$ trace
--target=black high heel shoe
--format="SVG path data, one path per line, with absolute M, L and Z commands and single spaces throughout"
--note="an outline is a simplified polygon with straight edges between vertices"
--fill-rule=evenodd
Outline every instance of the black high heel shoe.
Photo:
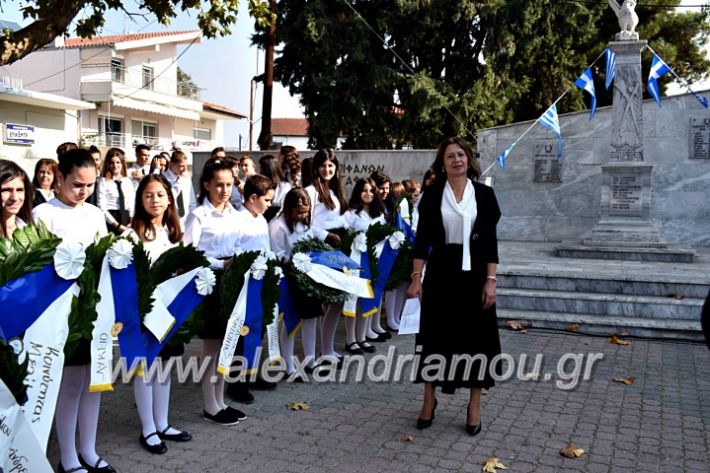
M 468 405 L 467 408 L 467 420 L 466 424 L 465 429 L 469 436 L 473 436 L 477 435 L 481 432 L 482 428 L 482 423 L 476 424 L 478 425 L 470 424 L 468 422 Z
M 433 408 L 432 409 L 431 418 L 429 419 L 422 419 L 420 416 L 417 420 L 416 427 L 419 430 L 423 430 L 431 426 L 435 417 L 435 410 L 439 402 L 435 399 Z

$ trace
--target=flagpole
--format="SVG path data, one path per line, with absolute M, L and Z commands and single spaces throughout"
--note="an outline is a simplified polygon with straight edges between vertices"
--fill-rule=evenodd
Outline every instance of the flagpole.
M 661 59 L 668 68 L 675 78 L 681 81 L 681 85 L 685 87 L 691 94 L 698 98 L 698 92 L 693 91 L 686 79 L 678 75 L 673 68 L 669 65 L 663 60 Z M 647 43 L 646 48 L 649 50 L 656 56 L 660 59 L 660 57 Z
M 566 90 L 536 119 L 514 142 L 515 143 L 519 142 L 523 137 L 527 135 L 532 128 L 538 123 L 544 114 L 548 110 L 559 102 L 572 88 L 572 86 L 568 86 Z M 606 47 L 597 57 L 592 63 L 588 65 L 585 69 L 590 68 L 605 54 Z M 492 164 L 485 169 L 481 174 L 482 177 L 487 174 L 496 164 L 496 159 L 494 159 Z

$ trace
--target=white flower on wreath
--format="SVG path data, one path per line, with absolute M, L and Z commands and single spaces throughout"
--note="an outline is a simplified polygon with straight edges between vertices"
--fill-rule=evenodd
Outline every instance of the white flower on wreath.
M 261 254 L 268 260 L 273 260 L 277 258 L 276 253 L 270 250 L 262 250 Z
M 281 280 L 284 276 L 284 274 L 282 268 L 279 266 L 275 266 L 274 269 L 274 274 L 277 275 Z
M 305 253 L 299 252 L 292 256 L 292 261 L 297 270 L 304 273 L 308 273 L 312 268 L 311 258 Z
M 390 236 L 388 240 L 391 248 L 395 250 L 399 249 L 405 240 L 405 238 L 404 234 L 400 231 L 396 231 Z
M 355 237 L 352 243 L 351 248 L 362 253 L 367 252 L 367 238 L 365 233 L 359 232 Z
M 133 259 L 133 243 L 127 239 L 118 239 L 108 250 L 106 254 L 108 258 L 110 266 L 117 269 L 125 269 L 129 266 Z
M 56 272 L 61 277 L 66 280 L 72 280 L 78 278 L 83 271 L 86 258 L 86 254 L 82 245 L 76 242 L 62 241 L 57 247 L 53 258 Z
M 251 272 L 254 279 L 259 280 L 263 279 L 268 268 L 267 263 L 267 257 L 262 254 L 255 259 L 251 266 Z
M 198 294 L 205 296 L 211 294 L 216 283 L 216 278 L 214 273 L 211 269 L 207 267 L 202 267 L 198 272 L 195 278 L 195 283 Z

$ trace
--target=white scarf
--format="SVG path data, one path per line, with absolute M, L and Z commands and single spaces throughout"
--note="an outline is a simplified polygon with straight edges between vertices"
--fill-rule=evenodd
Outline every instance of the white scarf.
M 462 261 L 462 271 L 471 271 L 470 242 L 470 237 L 474 222 L 477 216 L 477 206 L 475 196 L 475 191 L 472 182 L 467 179 L 466 184 L 461 201 L 457 203 L 453 190 L 447 180 L 443 194 L 443 198 L 446 205 L 457 213 L 462 219 L 462 242 L 463 246 Z

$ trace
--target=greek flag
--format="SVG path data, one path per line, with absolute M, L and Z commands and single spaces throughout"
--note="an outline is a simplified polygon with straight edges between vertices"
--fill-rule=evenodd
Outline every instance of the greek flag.
M 608 47 L 605 51 L 606 64 L 605 85 L 606 90 L 608 90 L 612 83 L 615 75 L 615 53 L 611 50 Z
M 497 161 L 501 169 L 505 169 L 505 162 L 508 156 L 517 143 L 517 141 L 516 141 L 500 155 L 498 156 Z
M 588 67 L 583 74 L 575 81 L 575 85 L 580 88 L 587 91 L 591 96 L 590 116 L 590 120 L 592 119 L 596 111 L 597 101 L 596 97 L 592 70 Z
M 555 103 L 552 106 L 548 108 L 544 114 L 540 117 L 539 122 L 544 126 L 556 134 L 558 138 L 557 143 L 557 154 L 559 159 L 562 155 L 562 149 L 563 145 L 557 109 Z
M 670 70 L 669 66 L 655 54 L 654 55 L 651 68 L 647 84 L 647 91 L 655 100 L 660 108 L 661 102 L 660 91 L 658 86 L 657 79 L 669 72 Z
M 695 92 L 689 89 L 694 96 L 700 103 L 704 108 L 709 108 L 710 104 L 707 97 L 701 96 Z

